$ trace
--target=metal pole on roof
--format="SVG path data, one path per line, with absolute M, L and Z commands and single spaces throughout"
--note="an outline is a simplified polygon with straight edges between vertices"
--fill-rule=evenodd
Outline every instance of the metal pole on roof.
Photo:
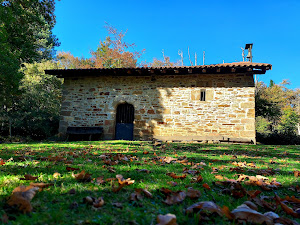
M 203 51 L 203 65 L 205 65 L 205 51 Z
M 195 66 L 197 66 L 197 53 L 195 51 Z

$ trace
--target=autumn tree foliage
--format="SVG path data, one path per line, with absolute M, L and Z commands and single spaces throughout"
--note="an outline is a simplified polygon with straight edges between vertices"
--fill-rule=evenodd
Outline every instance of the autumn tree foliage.
M 97 51 L 91 51 L 92 56 L 92 61 L 94 61 L 96 68 L 124 68 L 129 67 L 134 68 L 138 66 L 138 60 L 141 56 L 145 50 L 139 51 L 135 51 L 135 43 L 126 43 L 124 39 L 127 32 L 119 31 L 114 27 L 107 23 L 105 27 L 109 34 L 104 41 L 100 41 L 100 43 L 96 50 Z
M 269 86 L 262 82 L 257 83 L 256 99 L 255 97 L 256 105 L 256 129 L 258 133 L 269 136 L 280 134 L 287 137 L 291 137 L 299 134 L 300 110 L 299 111 L 300 103 L 300 90 L 298 89 L 293 90 L 288 88 L 289 82 L 285 80 L 279 84 L 275 84 L 271 79 Z
M 96 49 L 91 51 L 91 58 L 83 58 L 76 57 L 69 52 L 61 52 L 57 55 L 57 59 L 59 63 L 63 68 L 72 69 L 78 68 L 82 69 L 87 68 L 134 68 L 139 65 L 138 60 L 143 54 L 144 50 L 138 51 L 135 50 L 135 43 L 127 43 L 124 39 L 127 32 L 119 31 L 114 27 L 107 23 L 105 27 L 109 34 L 105 39 L 105 41 L 100 41 L 99 45 Z

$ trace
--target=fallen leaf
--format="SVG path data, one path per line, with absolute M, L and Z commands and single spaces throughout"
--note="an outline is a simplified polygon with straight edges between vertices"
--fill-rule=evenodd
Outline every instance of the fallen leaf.
M 185 211 L 188 214 L 195 213 L 201 211 L 206 211 L 212 213 L 216 213 L 221 216 L 225 215 L 224 214 L 221 208 L 213 202 L 211 201 L 205 201 L 203 202 L 199 202 L 192 205 L 188 207 Z
M 205 189 L 210 190 L 211 189 L 207 183 L 205 183 L 202 185 Z
M 80 169 L 78 168 L 66 167 L 66 170 L 69 171 L 75 171 Z
M 215 178 L 219 180 L 224 180 L 226 178 L 220 175 L 215 175 Z
M 93 179 L 93 181 L 90 182 L 97 184 L 98 185 L 104 184 L 106 181 L 105 181 L 103 176 L 99 176 L 101 177 L 97 177 L 96 179 Z
M 199 183 L 203 181 L 203 178 L 201 174 L 198 176 L 199 177 L 193 178 L 192 179 L 191 183 Z
M 37 187 L 41 188 L 40 189 L 40 191 L 44 189 L 45 188 L 52 186 L 54 186 L 54 184 L 46 183 L 30 183 L 30 186 Z
M 155 225 L 177 225 L 176 218 L 177 217 L 173 214 L 171 214 L 161 215 L 161 214 L 157 216 L 157 224 Z
M 123 188 L 125 186 L 127 186 L 132 184 L 136 181 L 132 180 L 131 179 L 131 178 L 124 179 L 122 175 L 118 174 L 117 176 L 116 174 L 116 177 L 118 181 L 119 186 L 117 188 L 113 187 L 113 192 L 117 192 Z
M 200 197 L 201 195 L 200 191 L 198 190 L 196 190 L 191 187 L 190 186 L 187 190 L 187 194 L 186 192 L 187 197 L 191 198 L 192 199 L 196 199 Z
M 24 175 L 24 178 L 20 178 L 20 180 L 35 180 L 39 177 L 33 177 L 32 175 L 28 174 Z
M 83 182 L 87 182 L 91 181 L 91 174 L 85 172 L 85 170 L 82 170 L 80 173 L 76 174 L 72 174 L 73 177 L 77 180 Z
M 161 188 L 161 192 L 163 192 L 166 196 L 167 197 L 166 200 L 163 201 L 165 204 L 170 205 L 176 204 L 181 202 L 185 199 L 186 195 L 187 194 L 183 191 L 178 191 L 174 192 L 170 190 L 165 188 Z
M 93 202 L 93 207 L 95 208 L 99 208 L 103 206 L 105 202 L 104 203 L 103 197 L 100 197 Z
M 170 173 L 165 174 L 175 179 L 184 179 L 188 176 L 186 174 L 182 175 L 176 175 L 176 174 L 172 172 Z
M 172 162 L 172 161 L 176 161 L 178 159 L 171 157 L 167 156 L 169 157 L 165 157 L 161 160 L 164 162 L 168 163 L 168 164 Z
M 248 223 L 263 224 L 272 225 L 274 224 L 272 220 L 268 217 L 260 213 L 255 210 L 251 209 L 248 205 L 244 204 L 242 204 L 235 209 L 230 212 L 234 215 L 234 219 L 238 221 L 239 222 Z
M 290 215 L 296 218 L 300 218 L 300 214 L 296 212 L 291 208 L 281 201 L 281 200 L 278 195 L 275 194 L 275 198 L 277 203 L 280 204 L 280 205 L 284 212 L 285 212 L 289 215 Z
M 4 165 L 5 163 L 3 159 L 1 157 L 0 159 L 0 165 Z M 5 213 L 5 215 L 6 215 L 6 214 Z
M 25 214 L 26 213 L 28 213 L 32 211 L 32 207 L 30 203 L 30 202 L 35 195 L 36 193 L 39 189 L 39 187 L 29 186 L 19 186 L 13 190 L 12 194 L 7 202 L 9 206 L 12 206 L 16 205 L 19 209 L 21 211 Z

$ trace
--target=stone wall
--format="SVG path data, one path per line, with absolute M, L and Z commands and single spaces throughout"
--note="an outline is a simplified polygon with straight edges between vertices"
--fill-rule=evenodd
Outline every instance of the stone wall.
M 61 114 L 60 133 L 64 135 L 68 126 L 103 126 L 105 139 L 114 139 L 116 109 L 119 104 L 126 102 L 131 104 L 135 107 L 134 134 L 134 139 L 143 139 L 156 138 L 166 140 L 229 140 L 243 140 L 255 142 L 255 93 L 253 76 L 244 74 L 215 74 L 211 75 L 178 75 L 137 77 L 131 76 L 123 77 L 103 76 L 95 77 L 65 78 Z M 206 91 L 206 101 L 200 101 L 201 89 Z

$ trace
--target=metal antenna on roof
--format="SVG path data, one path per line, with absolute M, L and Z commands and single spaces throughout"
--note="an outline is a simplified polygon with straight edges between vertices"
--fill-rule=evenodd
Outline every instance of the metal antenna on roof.
M 181 58 L 181 66 L 183 66 L 183 52 L 180 50 L 178 50 L 178 54 Z
M 203 65 L 205 65 L 205 51 L 203 51 Z
M 197 53 L 195 51 L 195 66 L 197 66 Z
M 164 53 L 164 49 L 162 49 L 162 51 L 164 63 L 166 62 Z
M 243 61 L 244 63 L 245 59 L 244 48 L 241 47 L 242 51 L 242 55 Z
M 188 48 L 188 52 L 189 60 L 192 67 L 193 65 L 193 64 L 191 60 L 189 49 L 189 46 Z

